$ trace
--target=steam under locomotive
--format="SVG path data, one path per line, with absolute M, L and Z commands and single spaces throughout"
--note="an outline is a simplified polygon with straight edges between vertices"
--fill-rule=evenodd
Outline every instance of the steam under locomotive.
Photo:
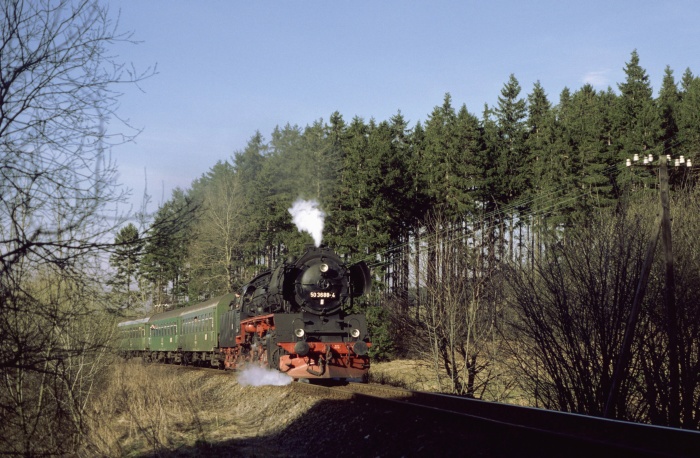
M 370 345 L 365 315 L 345 313 L 355 299 L 369 292 L 371 281 L 369 270 L 363 261 L 349 266 L 329 248 L 308 246 L 299 258 L 291 257 L 272 270 L 260 274 L 242 288 L 241 293 L 232 293 L 195 305 L 158 314 L 145 318 L 119 323 L 121 352 L 126 356 L 141 356 L 148 360 L 188 364 L 203 364 L 234 370 L 249 362 L 278 370 L 296 379 L 365 379 L 369 366 L 368 350 Z

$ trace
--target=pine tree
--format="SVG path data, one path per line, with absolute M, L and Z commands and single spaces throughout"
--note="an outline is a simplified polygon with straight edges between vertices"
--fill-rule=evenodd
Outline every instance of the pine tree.
M 527 128 L 526 121 L 527 113 L 525 100 L 519 97 L 521 89 L 516 77 L 511 74 L 509 80 L 504 86 L 498 99 L 498 104 L 494 111 L 498 127 L 498 146 L 496 168 L 502 186 L 499 194 L 499 203 L 506 204 L 520 197 L 527 187 L 529 180 L 527 173 L 527 152 L 525 148 L 525 141 L 527 137 Z
M 464 217 L 473 217 L 481 214 L 481 208 L 478 200 L 479 190 L 483 185 L 483 173 L 480 160 L 483 149 L 483 141 L 481 129 L 478 118 L 467 110 L 467 106 L 463 104 L 457 114 L 455 127 L 456 133 L 457 156 L 452 165 L 454 180 L 451 184 L 456 198 L 452 206 L 455 214 Z
M 141 265 L 142 280 L 150 286 L 152 302 L 155 306 L 167 304 L 183 304 L 189 301 L 188 293 L 189 271 L 186 261 L 189 244 L 193 237 L 193 233 L 199 208 L 197 204 L 186 191 L 176 188 L 173 192 L 172 198 L 159 208 L 147 233 Z
M 570 106 L 572 115 L 569 119 L 567 127 L 571 138 L 572 148 L 572 162 L 570 170 L 573 179 L 569 197 L 572 204 L 573 216 L 580 223 L 582 217 L 587 217 L 594 208 L 609 206 L 614 202 L 613 188 L 609 176 L 609 168 L 615 166 L 615 158 L 611 153 L 606 141 L 606 127 L 609 122 L 610 113 L 604 98 L 597 93 L 591 85 L 586 84 L 573 95 Z
M 124 298 L 124 308 L 130 309 L 135 305 L 132 293 L 132 287 L 138 278 L 143 247 L 143 242 L 140 237 L 139 232 L 134 224 L 130 223 L 121 229 L 115 238 L 115 248 L 109 260 L 110 266 L 117 270 L 109 283 L 114 287 L 113 291 Z
M 527 194 L 530 202 L 528 207 L 532 210 L 534 218 L 533 225 L 546 227 L 547 222 L 555 225 L 559 222 L 558 213 L 562 210 L 557 203 L 563 199 L 563 178 L 561 158 L 567 149 L 569 144 L 567 133 L 562 127 L 560 120 L 562 112 L 568 113 L 565 108 L 568 102 L 569 93 L 567 88 L 562 92 L 561 102 L 556 110 L 551 104 L 545 92 L 540 83 L 536 81 L 532 93 L 528 95 L 528 136 L 526 142 L 529 159 L 527 166 L 531 182 L 527 189 Z
M 480 190 L 479 197 L 484 213 L 489 214 L 493 213 L 498 206 L 498 196 L 500 193 L 500 185 L 496 165 L 499 145 L 498 126 L 493 116 L 493 110 L 489 106 L 485 104 L 481 119 L 483 146 L 479 159 L 483 185 Z
M 288 210 L 297 198 L 311 198 L 315 188 L 310 177 L 306 147 L 306 134 L 300 127 L 287 124 L 282 130 L 277 129 L 273 134 L 270 146 L 257 179 L 257 183 L 260 188 L 261 200 L 262 233 L 260 235 L 260 244 L 267 258 L 266 266 L 273 267 L 285 253 L 292 252 L 299 252 L 304 244 L 312 242 L 308 234 L 300 234 L 293 225 Z
M 459 113 L 455 113 L 449 93 L 444 96 L 443 104 L 434 108 L 425 126 L 424 138 L 422 142 L 422 165 L 418 166 L 423 177 L 420 181 L 426 183 L 426 193 L 429 200 L 429 206 L 443 213 L 449 220 L 456 221 L 475 211 L 476 191 L 482 180 L 480 170 L 479 155 L 481 151 L 481 135 L 477 119 L 467 111 L 466 106 L 461 107 Z
M 682 77 L 681 84 L 681 90 L 683 93 L 687 92 L 690 86 L 690 85 L 695 78 L 690 69 L 691 68 L 686 68 Z
M 678 155 L 684 155 L 684 157 L 693 159 L 695 164 L 700 163 L 700 130 L 700 77 L 693 77 L 689 69 L 684 76 L 682 85 L 683 89 L 680 94 L 680 101 L 678 105 L 676 121 L 678 130 L 676 143 L 678 147 L 676 151 Z
M 636 154 L 641 158 L 651 155 L 657 157 L 663 150 L 660 140 L 662 135 L 661 122 L 657 109 L 652 96 L 652 90 L 647 73 L 639 64 L 639 57 L 635 49 L 625 67 L 626 81 L 618 85 L 621 94 L 618 98 L 615 113 L 614 131 L 617 140 L 615 157 L 619 168 L 623 170 L 626 159 L 631 158 Z M 643 170 L 636 174 L 624 173 L 619 174 L 617 183 L 620 188 L 627 186 L 632 179 L 640 180 L 644 187 L 651 187 L 655 181 L 652 172 Z
M 243 217 L 246 222 L 244 240 L 245 240 L 244 253 L 247 265 L 251 266 L 249 276 L 255 275 L 260 269 L 265 267 L 260 265 L 266 254 L 261 236 L 264 236 L 266 210 L 265 199 L 268 192 L 266 185 L 271 184 L 261 182 L 261 173 L 268 149 L 268 145 L 264 142 L 264 138 L 260 132 L 256 132 L 251 138 L 243 151 L 234 154 L 233 163 L 241 188 L 241 192 L 245 208 Z
M 413 203 L 411 213 L 409 217 L 411 221 L 410 225 L 412 234 L 416 236 L 420 233 L 420 228 L 429 207 L 428 184 L 427 186 L 426 176 L 423 172 L 425 151 L 425 131 L 422 124 L 419 121 L 414 127 L 410 135 L 410 145 L 409 172 L 411 176 Z
M 519 83 L 512 73 L 509 80 L 504 86 L 498 99 L 498 104 L 494 111 L 496 119 L 498 133 L 495 154 L 496 203 L 505 212 L 500 215 L 500 239 L 504 249 L 507 238 L 509 252 L 513 255 L 515 229 L 516 225 L 522 224 L 522 218 L 517 214 L 526 210 L 522 204 L 515 208 L 508 207 L 521 198 L 526 191 L 531 180 L 528 165 L 529 160 L 526 148 L 527 129 L 526 120 L 527 113 L 525 100 L 519 97 L 521 89 Z M 506 221 L 509 234 L 506 238 Z
M 365 244 L 361 241 L 363 232 L 367 230 L 366 222 L 369 218 L 367 206 L 368 190 L 366 176 L 368 172 L 368 140 L 370 128 L 362 118 L 354 117 L 345 134 L 344 149 L 344 154 L 339 184 L 334 195 L 331 211 L 328 215 L 328 228 L 326 232 L 329 240 L 338 251 L 350 259 L 366 255 Z
M 662 134 L 661 141 L 663 145 L 663 149 L 662 154 L 670 155 L 674 158 L 678 158 L 678 129 L 677 120 L 681 97 L 673 75 L 673 71 L 667 65 L 658 98 L 656 101 L 661 121 Z M 669 178 L 671 186 L 674 187 L 683 180 L 683 174 L 672 173 Z
M 673 150 L 675 146 L 674 141 L 678 131 L 676 119 L 676 114 L 680 100 L 680 95 L 673 76 L 673 72 L 668 65 L 665 71 L 661 89 L 657 100 L 663 133 L 661 139 L 664 145 L 664 153 L 674 155 Z
M 529 174 L 533 179 L 528 191 L 533 197 L 550 186 L 551 177 L 547 177 L 547 169 L 553 155 L 551 148 L 557 134 L 555 130 L 555 119 L 551 104 L 539 81 L 534 84 L 532 93 L 528 95 L 528 117 L 527 121 L 528 131 L 526 146 L 530 159 L 527 165 Z

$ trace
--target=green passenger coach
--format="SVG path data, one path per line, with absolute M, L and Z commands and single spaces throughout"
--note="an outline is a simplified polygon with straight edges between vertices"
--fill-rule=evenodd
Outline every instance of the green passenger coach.
M 235 294 L 231 293 L 220 297 L 214 298 L 197 305 L 181 309 L 182 329 L 181 337 L 183 350 L 186 363 L 200 361 L 209 360 L 213 366 L 218 366 L 221 355 L 218 351 L 219 343 L 219 324 L 224 313 L 230 308 L 230 304 L 235 300 Z
M 154 315 L 148 321 L 149 329 L 149 341 L 152 360 L 167 362 L 181 362 L 179 336 L 181 332 L 182 324 L 181 315 L 183 309 L 176 309 L 174 310 Z
M 148 337 L 149 333 L 148 324 L 149 318 L 142 318 L 118 323 L 119 341 L 119 350 L 124 354 L 128 356 L 136 356 L 148 349 Z
M 230 293 L 192 306 L 176 309 L 139 319 L 130 320 L 118 323 L 119 337 L 119 352 L 126 357 L 141 357 L 146 361 L 153 361 L 188 364 L 206 362 L 215 367 L 222 367 L 224 358 L 219 347 L 219 330 L 222 317 L 236 299 L 236 294 Z

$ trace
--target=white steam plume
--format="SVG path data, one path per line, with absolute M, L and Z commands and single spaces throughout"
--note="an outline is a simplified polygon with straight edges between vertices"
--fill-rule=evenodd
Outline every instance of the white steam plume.
M 309 201 L 298 199 L 288 211 L 293 216 L 293 221 L 300 232 L 304 231 L 309 233 L 314 240 L 316 248 L 320 246 L 322 239 L 322 235 L 324 224 L 325 213 L 318 207 L 318 202 L 314 200 Z
M 242 386 L 261 386 L 265 385 L 280 386 L 284 386 L 289 384 L 294 380 L 286 374 L 274 370 L 258 366 L 250 365 L 245 368 L 238 376 L 238 383 Z

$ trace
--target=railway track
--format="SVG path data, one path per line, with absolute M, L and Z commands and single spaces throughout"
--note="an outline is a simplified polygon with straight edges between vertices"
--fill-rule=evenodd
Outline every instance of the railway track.
M 529 456 L 541 453 L 545 456 L 592 456 L 602 453 L 606 456 L 691 457 L 700 457 L 700 432 L 655 426 L 553 411 L 502 404 L 454 396 L 410 391 L 381 385 L 367 384 L 353 384 L 331 387 L 297 383 L 293 389 L 326 399 L 350 401 L 363 400 L 372 403 L 383 403 L 392 408 L 399 408 L 406 415 L 413 415 L 418 412 L 439 417 L 446 422 L 461 422 L 472 428 L 485 428 L 490 435 L 494 429 L 502 431 L 503 438 L 514 438 L 514 453 L 519 456 Z M 523 444 L 525 448 L 520 448 L 518 443 Z

